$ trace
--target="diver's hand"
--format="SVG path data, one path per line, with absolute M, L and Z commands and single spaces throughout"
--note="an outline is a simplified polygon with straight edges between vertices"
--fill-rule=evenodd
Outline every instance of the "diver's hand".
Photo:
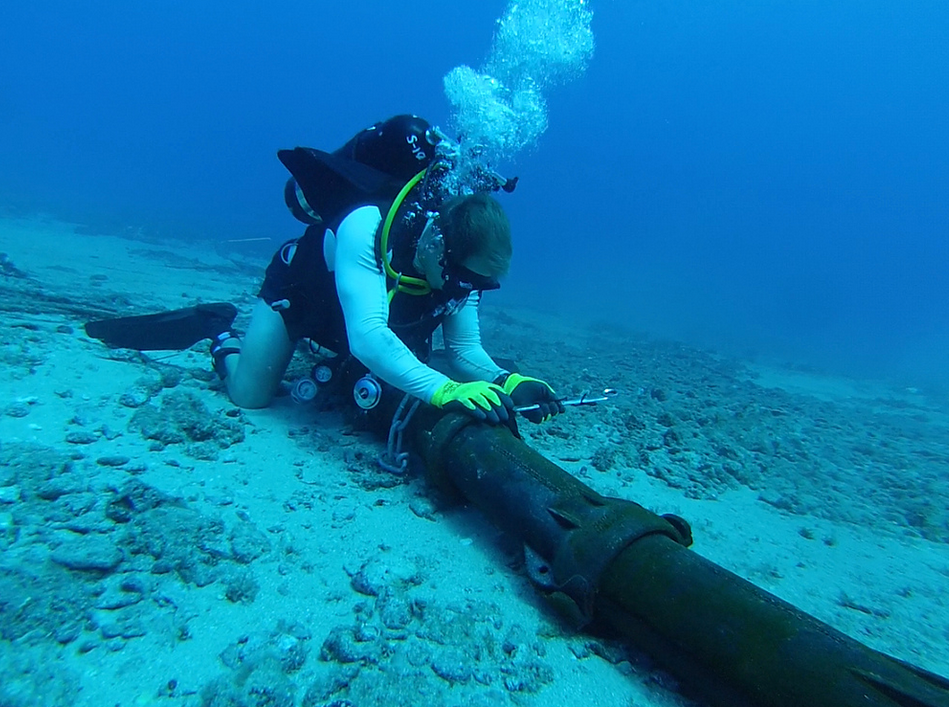
M 503 382 L 502 388 L 512 399 L 515 407 L 528 407 L 534 405 L 539 406 L 531 410 L 523 411 L 522 413 L 530 422 L 537 423 L 545 421 L 557 414 L 564 412 L 564 407 L 549 384 L 539 379 L 523 376 L 517 373 L 510 373 Z
M 449 380 L 436 391 L 430 402 L 434 406 L 447 411 L 462 412 L 493 425 L 507 422 L 511 416 L 510 411 L 514 405 L 510 396 L 500 387 L 492 383 L 481 381 L 462 383 Z

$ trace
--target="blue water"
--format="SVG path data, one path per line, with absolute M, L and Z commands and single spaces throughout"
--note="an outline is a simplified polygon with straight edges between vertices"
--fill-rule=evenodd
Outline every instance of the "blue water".
M 505 170 L 522 178 L 516 194 L 503 198 L 515 225 L 515 266 L 500 299 L 612 318 L 627 326 L 738 352 L 864 374 L 895 376 L 914 384 L 949 383 L 949 46 L 949 5 L 941 0 L 723 3 L 601 1 L 591 3 L 596 52 L 584 77 L 549 92 L 549 131 Z M 483 62 L 505 2 L 323 3 L 286 2 L 265 9 L 258 3 L 97 2 L 87 7 L 56 0 L 44 3 L 7 3 L 0 13 L 0 205 L 51 212 L 67 218 L 195 238 L 287 238 L 300 231 L 281 203 L 285 173 L 274 151 L 299 144 L 333 148 L 370 122 L 409 110 L 445 125 L 450 115 L 440 80 L 453 66 Z

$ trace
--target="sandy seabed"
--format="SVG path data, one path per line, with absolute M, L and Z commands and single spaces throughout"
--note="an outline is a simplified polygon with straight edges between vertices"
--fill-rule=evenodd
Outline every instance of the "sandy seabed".
M 238 328 L 245 326 L 266 261 L 212 245 L 95 234 L 53 220 L 0 220 L 0 601 L 0 706 L 139 705 L 518 705 L 685 705 L 674 677 L 621 641 L 571 631 L 536 593 L 525 575 L 521 549 L 483 520 L 476 509 L 447 502 L 414 470 L 400 477 L 377 468 L 380 443 L 342 411 L 280 398 L 266 411 L 237 411 L 210 374 L 206 342 L 188 351 L 148 354 L 108 349 L 83 333 L 83 321 L 227 300 L 239 306 Z M 660 513 L 675 513 L 691 521 L 697 552 L 869 646 L 945 676 L 949 668 L 949 400 L 921 390 L 730 359 L 672 342 L 657 341 L 602 323 L 576 323 L 535 312 L 487 306 L 481 315 L 487 348 L 572 395 L 610 385 L 621 393 L 610 403 L 571 411 L 542 426 L 521 425 L 529 444 L 604 495 L 630 499 Z M 288 372 L 288 382 L 305 373 L 313 362 L 301 351 Z

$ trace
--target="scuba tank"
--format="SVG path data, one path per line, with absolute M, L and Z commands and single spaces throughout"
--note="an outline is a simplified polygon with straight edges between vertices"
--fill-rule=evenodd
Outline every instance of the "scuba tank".
M 285 202 L 295 218 L 309 225 L 322 223 L 331 228 L 354 207 L 367 202 L 392 200 L 408 180 L 431 165 L 436 153 L 436 146 L 444 137 L 423 118 L 412 115 L 398 115 L 361 131 L 340 148 L 331 153 L 306 147 L 278 151 L 278 157 L 292 175 L 284 190 Z
M 423 201 L 437 203 L 449 197 L 462 194 L 503 190 L 509 193 L 517 186 L 517 178 L 507 179 L 481 162 L 477 146 L 465 149 L 423 118 L 415 115 L 403 114 L 375 124 L 353 136 L 345 145 L 332 152 L 302 146 L 278 151 L 278 157 L 292 175 L 284 189 L 285 202 L 295 218 L 308 225 L 323 224 L 332 229 L 354 207 L 368 203 L 391 203 L 411 179 L 420 173 L 427 172 L 422 188 Z M 440 172 L 437 179 L 427 179 L 433 170 Z

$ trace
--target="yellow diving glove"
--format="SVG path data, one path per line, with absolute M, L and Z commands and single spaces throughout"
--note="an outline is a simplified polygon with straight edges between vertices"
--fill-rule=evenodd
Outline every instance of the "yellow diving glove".
M 547 420 L 554 415 L 564 412 L 564 407 L 549 384 L 539 379 L 525 376 L 515 373 L 511 373 L 506 376 L 501 383 L 503 390 L 512 398 L 515 408 L 537 406 L 532 409 L 520 411 L 530 422 L 539 423 Z
M 464 383 L 449 380 L 437 389 L 430 402 L 433 406 L 449 411 L 462 412 L 493 425 L 508 421 L 514 404 L 510 396 L 499 386 L 489 382 L 479 381 Z

